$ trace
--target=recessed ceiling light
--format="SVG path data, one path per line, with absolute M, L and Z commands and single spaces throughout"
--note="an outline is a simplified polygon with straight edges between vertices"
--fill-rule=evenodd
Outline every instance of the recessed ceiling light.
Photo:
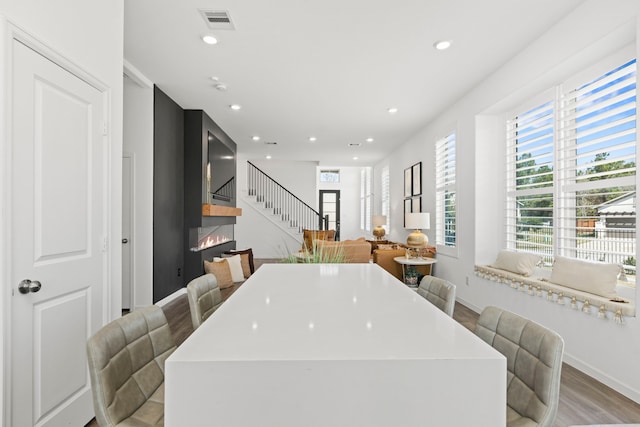
M 222 91 L 223 92 L 227 90 L 227 86 L 226 85 L 222 83 L 219 83 L 214 86 L 218 91 Z
M 434 48 L 438 50 L 445 50 L 449 48 L 451 46 L 452 42 L 449 40 L 442 40 L 434 43 Z
M 391 107 L 387 109 L 388 113 L 393 114 L 397 113 L 398 109 L 399 108 L 393 107 Z
M 366 138 L 366 142 L 370 143 L 374 141 L 374 139 L 370 137 L 368 138 Z
M 250 138 L 254 141 L 258 141 L 260 140 L 260 136 L 255 135 Z
M 235 111 L 237 111 L 241 109 L 242 107 L 238 104 L 233 104 L 229 106 L 229 108 Z
M 266 157 L 266 159 L 270 159 L 273 157 L 270 155 L 266 155 L 265 159 Z
M 219 77 L 215 76 L 211 76 L 210 78 L 212 81 L 217 82 L 219 81 Z
M 358 157 L 353 157 L 353 160 L 358 160 Z
M 308 138 L 309 142 L 316 142 L 317 140 L 317 138 L 313 136 L 312 136 Z
M 207 43 L 205 44 L 214 45 L 218 43 L 218 42 L 217 38 L 212 35 L 206 35 L 202 37 L 203 42 Z

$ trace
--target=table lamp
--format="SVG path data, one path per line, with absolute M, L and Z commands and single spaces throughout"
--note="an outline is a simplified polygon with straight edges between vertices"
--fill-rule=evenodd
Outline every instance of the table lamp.
M 425 248 L 428 244 L 428 238 L 421 230 L 430 228 L 430 213 L 424 213 L 414 212 L 414 213 L 405 213 L 405 228 L 415 230 L 407 237 L 407 246 L 411 248 Z
M 372 225 L 375 227 L 372 232 L 374 236 L 377 240 L 381 240 L 386 233 L 386 230 L 382 226 L 387 223 L 387 219 L 385 215 L 372 215 Z

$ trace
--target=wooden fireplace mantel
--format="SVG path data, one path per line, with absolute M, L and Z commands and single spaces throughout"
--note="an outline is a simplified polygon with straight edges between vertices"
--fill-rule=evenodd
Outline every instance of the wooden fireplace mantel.
M 202 204 L 202 216 L 242 216 L 242 209 L 234 207 L 217 205 L 213 204 Z

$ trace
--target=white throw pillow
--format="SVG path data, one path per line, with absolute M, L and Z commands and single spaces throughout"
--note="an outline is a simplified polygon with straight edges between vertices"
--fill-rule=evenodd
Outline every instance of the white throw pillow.
M 593 262 L 557 256 L 555 259 L 550 279 L 551 282 L 579 290 L 608 298 L 617 298 L 616 288 L 617 282 L 617 277 L 620 272 L 620 266 L 616 264 Z
M 542 258 L 538 255 L 521 252 L 517 252 L 505 250 L 501 250 L 498 255 L 497 258 L 492 267 L 508 271 L 525 276 L 531 276 L 536 265 Z
M 223 258 L 219 258 L 215 257 L 214 261 L 218 262 L 226 259 L 228 262 L 233 282 L 241 282 L 245 280 L 244 273 L 242 268 L 241 259 L 240 255 L 234 255 L 232 256 Z

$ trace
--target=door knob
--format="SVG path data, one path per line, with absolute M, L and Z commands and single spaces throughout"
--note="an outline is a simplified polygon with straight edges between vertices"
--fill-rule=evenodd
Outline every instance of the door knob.
M 26 280 L 22 280 L 19 284 L 18 289 L 21 294 L 25 294 L 38 292 L 41 288 L 41 286 L 42 286 L 40 282 L 36 280 L 32 281 L 28 279 L 24 279 Z
M 127 244 L 128 243 L 128 239 L 127 238 L 123 238 L 122 241 L 123 244 Z

